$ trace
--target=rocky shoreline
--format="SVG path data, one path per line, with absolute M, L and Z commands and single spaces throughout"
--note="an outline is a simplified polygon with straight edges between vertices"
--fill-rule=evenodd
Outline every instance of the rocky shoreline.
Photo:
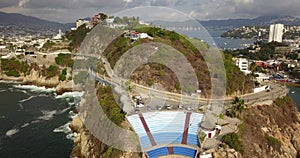
M 57 89 L 55 90 L 57 95 L 60 95 L 66 92 L 71 92 L 73 89 L 73 82 L 72 80 L 66 81 L 59 81 L 59 80 L 58 76 L 53 77 L 48 79 L 46 77 L 40 76 L 38 71 L 32 70 L 31 70 L 29 74 L 25 76 L 15 77 L 8 76 L 4 74 L 1 73 L 0 76 L 0 80 L 5 81 L 12 81 L 17 82 L 23 85 L 28 85 L 43 86 L 47 88 L 53 88 Z

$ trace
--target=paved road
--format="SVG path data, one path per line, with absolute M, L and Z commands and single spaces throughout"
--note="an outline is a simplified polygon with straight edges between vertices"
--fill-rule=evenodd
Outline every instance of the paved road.
M 202 98 L 199 96 L 191 96 L 174 93 L 162 90 L 155 89 L 150 87 L 148 87 L 134 83 L 130 82 L 131 87 L 134 87 L 134 91 L 138 92 L 139 93 L 148 95 L 150 98 L 154 98 L 162 100 L 167 101 L 183 104 L 196 105 L 205 106 L 211 104 L 218 104 L 223 105 L 223 100 L 225 104 L 230 104 L 232 97 L 223 98 L 219 99 L 214 99 Z M 288 89 L 284 86 L 280 85 L 270 82 L 269 84 L 271 88 L 270 92 L 265 91 L 256 93 L 252 93 L 239 96 L 240 97 L 245 100 L 245 103 L 251 105 L 256 102 L 262 102 L 275 99 L 278 97 L 286 95 L 288 93 Z M 97 78 L 105 81 L 108 82 L 117 87 L 125 89 L 127 88 L 125 82 L 126 84 L 127 80 L 117 77 L 115 77 L 112 69 L 109 64 L 109 63 L 105 58 L 101 58 L 102 62 L 106 63 L 104 65 L 107 73 L 109 77 L 106 77 L 97 73 L 89 72 L 94 74 Z

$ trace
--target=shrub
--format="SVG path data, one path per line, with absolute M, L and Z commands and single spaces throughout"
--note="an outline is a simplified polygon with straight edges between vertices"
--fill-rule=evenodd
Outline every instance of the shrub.
M 46 78 L 51 78 L 57 75 L 58 74 L 58 70 L 59 70 L 57 66 L 51 65 L 46 69 Z
M 227 144 L 230 148 L 234 149 L 239 152 L 243 152 L 243 147 L 242 143 L 239 139 L 238 135 L 235 133 L 231 133 L 224 135 L 221 140 L 223 143 Z
M 267 136 L 265 137 L 269 145 L 273 147 L 275 150 L 280 151 L 281 145 L 281 141 L 275 138 L 276 137 L 269 136 Z
M 4 72 L 6 75 L 10 76 L 19 77 L 21 73 L 25 74 L 29 72 L 30 65 L 25 62 L 26 61 L 21 61 L 15 58 L 10 58 L 12 59 L 1 59 L 1 68 Z
M 61 81 L 65 81 L 66 80 L 66 76 L 62 74 L 59 75 L 59 80 Z
M 55 59 L 56 64 L 63 66 L 65 66 L 72 67 L 74 63 L 74 59 L 73 61 L 71 54 L 61 54 L 63 53 L 59 54 L 58 55 Z
M 287 104 L 290 100 L 291 99 L 287 96 L 285 96 L 281 98 L 277 98 L 274 102 L 275 105 L 277 106 L 281 106 Z
M 20 75 L 18 71 L 14 70 L 9 70 L 4 73 L 8 76 L 19 77 Z

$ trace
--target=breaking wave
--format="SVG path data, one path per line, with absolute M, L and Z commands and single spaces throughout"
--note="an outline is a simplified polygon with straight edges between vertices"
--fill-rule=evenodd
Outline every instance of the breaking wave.
M 10 137 L 14 135 L 20 131 L 17 129 L 11 129 L 6 132 L 6 136 Z
M 80 92 L 74 91 L 76 92 L 66 92 L 61 95 L 58 95 L 54 98 L 58 99 L 65 98 L 73 97 L 75 98 L 78 97 L 82 97 L 84 94 L 84 92 Z
M 39 117 L 38 118 L 38 119 L 45 120 L 47 121 L 53 119 L 51 118 L 55 117 L 53 116 L 59 112 L 56 110 L 52 110 L 54 111 L 41 111 L 43 115 Z
M 33 92 L 55 92 L 55 88 L 47 88 L 43 86 L 44 87 L 40 87 L 32 85 L 14 85 L 15 88 L 29 90 Z

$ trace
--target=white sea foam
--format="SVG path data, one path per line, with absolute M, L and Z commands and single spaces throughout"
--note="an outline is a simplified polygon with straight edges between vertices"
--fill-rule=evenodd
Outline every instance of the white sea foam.
M 6 136 L 10 137 L 19 132 L 19 130 L 17 129 L 11 129 L 6 132 Z
M 41 121 L 39 120 L 33 120 L 35 121 L 31 121 L 31 124 L 39 123 Z
M 70 105 L 69 107 L 62 110 L 57 113 L 60 114 L 64 113 L 72 108 Z
M 0 90 L 0 94 L 2 92 L 8 91 L 4 89 L 5 90 Z
M 38 119 L 45 120 L 51 120 L 54 116 L 54 115 L 58 113 L 58 111 L 56 110 L 52 110 L 54 111 L 41 111 L 43 115 L 39 117 L 38 118 Z
M 26 123 L 21 126 L 23 128 L 24 128 L 30 125 L 29 123 Z
M 78 116 L 78 114 L 73 112 L 74 111 L 70 111 L 69 114 L 69 116 L 72 120 Z
M 27 98 L 19 101 L 18 102 L 22 103 L 27 101 L 35 97 L 36 96 L 31 96 Z
M 75 97 L 73 98 L 78 97 L 82 97 L 84 94 L 84 92 L 80 92 L 76 91 L 74 92 L 66 92 L 61 95 L 57 95 L 56 98 L 57 99 L 66 98 L 71 97 Z
M 78 134 L 75 132 L 73 133 L 71 133 L 66 136 L 66 138 L 71 140 L 75 140 Z
M 14 85 L 14 87 L 20 89 L 24 89 L 29 90 L 35 92 L 54 92 L 55 90 L 55 88 L 47 88 L 43 86 L 44 87 L 40 87 L 32 85 Z
M 53 132 L 59 133 L 58 132 L 67 134 L 71 132 L 70 126 L 69 128 L 70 123 L 68 123 L 66 124 L 54 129 Z

